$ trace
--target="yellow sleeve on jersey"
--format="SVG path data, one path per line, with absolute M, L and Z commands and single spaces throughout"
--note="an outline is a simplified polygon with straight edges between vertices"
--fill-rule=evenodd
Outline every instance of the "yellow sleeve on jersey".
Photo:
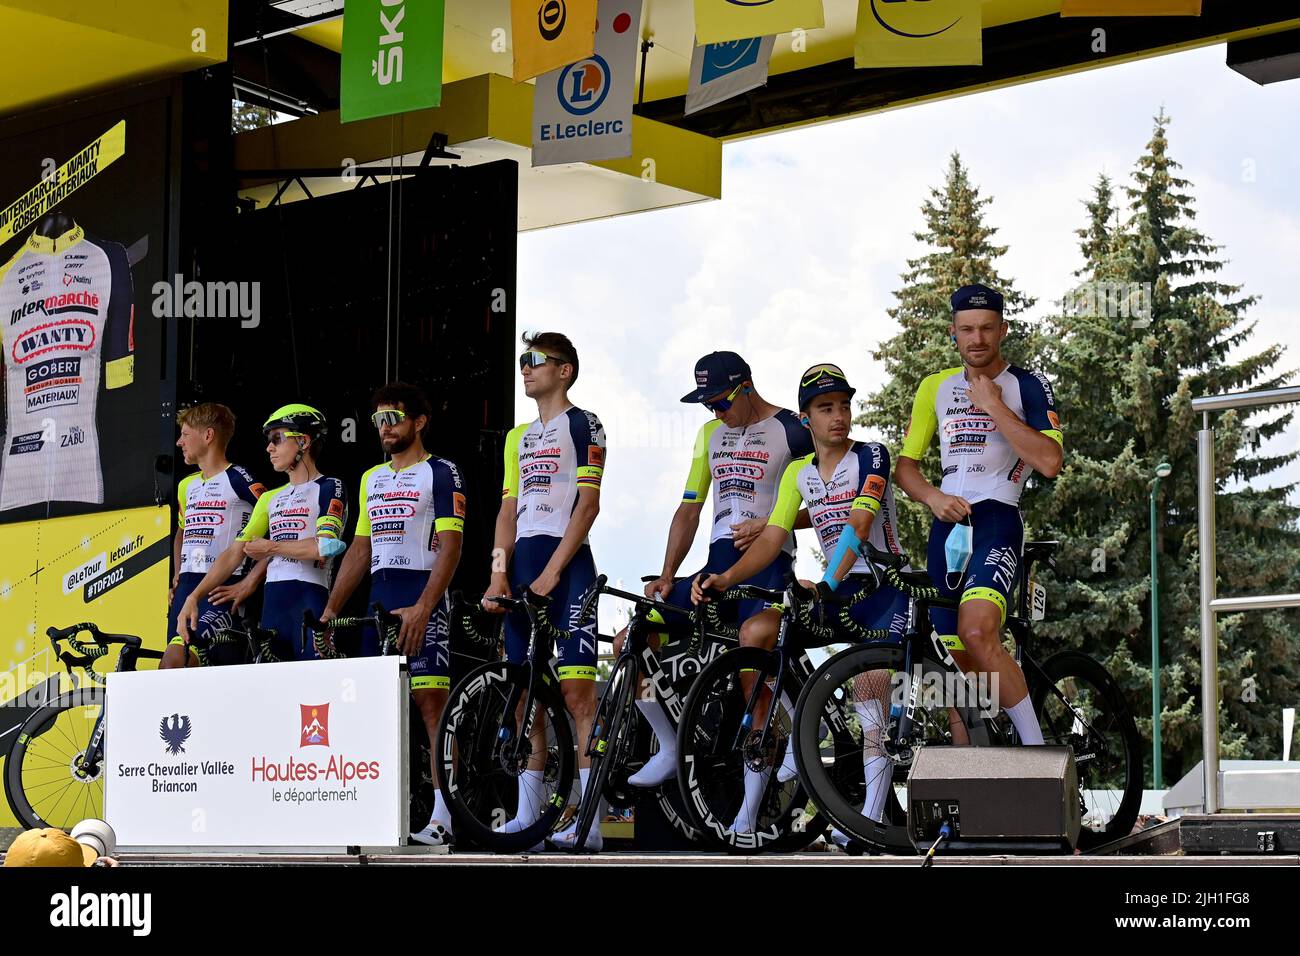
M 244 542 L 266 537 L 269 533 L 269 509 L 271 501 L 285 488 L 282 488 L 259 496 L 247 524 L 236 540 Z
M 518 498 L 520 491 L 519 458 L 519 444 L 522 436 L 529 424 L 525 423 L 516 426 L 506 436 L 504 452 L 504 466 L 502 499 Z
M 712 434 L 721 424 L 721 420 L 715 419 L 702 426 L 697 435 L 690 469 L 682 498 L 684 502 L 703 504 L 707 498 L 712 476 L 709 459 L 709 447 Z
M 368 487 L 371 476 L 380 468 L 386 466 L 381 464 L 373 467 L 364 473 L 361 481 L 359 503 L 359 512 L 355 529 L 355 536 L 366 537 L 371 537 L 371 528 L 368 509 Z
M 782 474 L 779 485 L 775 504 L 768 520 L 768 526 L 775 525 L 788 532 L 792 531 L 796 517 L 803 503 L 802 496 L 798 486 L 798 476 L 803 467 L 812 461 L 813 455 L 808 455 L 791 461 Z
M 928 375 L 920 385 L 914 398 L 911 417 L 900 454 L 918 461 L 924 457 L 937 428 L 936 400 L 939 384 L 951 370 Z
M 182 479 L 177 488 L 178 510 L 179 524 L 183 526 L 185 518 L 187 497 L 189 487 L 198 476 L 198 471 Z

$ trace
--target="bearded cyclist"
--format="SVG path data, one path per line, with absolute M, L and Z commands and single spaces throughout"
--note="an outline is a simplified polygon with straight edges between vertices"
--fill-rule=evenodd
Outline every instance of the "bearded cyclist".
M 315 660 L 315 648 L 300 641 L 304 609 L 319 617 L 326 605 L 333 559 L 347 550 L 342 538 L 348 510 L 343 482 L 323 475 L 316 464 L 327 429 L 325 416 L 312 406 L 291 403 L 276 410 L 263 424 L 271 466 L 287 476 L 289 483 L 260 496 L 247 525 L 198 584 L 179 613 L 182 635 L 187 641 L 198 620 L 198 602 L 228 578 L 246 556 L 258 561 L 269 558 L 260 627 L 277 632 L 272 651 L 281 660 Z
M 1001 643 L 1007 607 L 1022 557 L 1024 529 L 1018 503 L 1026 479 L 1034 470 L 1049 479 L 1058 475 L 1063 463 L 1063 438 L 1050 384 L 1043 375 L 1008 364 L 1000 352 L 1009 327 L 1003 316 L 1004 296 L 985 285 L 965 285 L 953 294 L 951 334 L 964 364 L 925 377 L 914 399 L 911 418 L 895 472 L 895 481 L 911 499 L 924 503 L 934 514 L 926 560 L 930 577 L 943 596 L 960 600 L 959 611 L 931 608 L 932 623 L 957 664 L 967 674 L 993 674 L 999 700 L 1024 744 L 1044 743 L 1022 671 Z M 918 464 L 938 431 L 942 473 L 941 488 L 936 488 L 922 475 Z

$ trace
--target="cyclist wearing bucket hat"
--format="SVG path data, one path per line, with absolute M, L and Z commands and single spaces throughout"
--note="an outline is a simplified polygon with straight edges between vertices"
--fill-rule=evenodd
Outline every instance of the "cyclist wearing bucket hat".
M 684 493 L 671 523 L 661 576 L 646 585 L 645 593 L 679 607 L 689 606 L 692 580 L 732 568 L 768 525 L 782 474 L 790 462 L 812 452 L 811 438 L 795 413 L 764 400 L 754 387 L 750 367 L 739 354 L 724 350 L 703 356 L 695 365 L 695 389 L 680 399 L 684 404 L 700 403 L 715 416 L 698 431 Z M 654 699 L 638 699 L 638 708 L 653 728 L 661 749 L 629 782 L 636 786 L 658 786 L 676 773 L 675 731 Z M 710 489 L 714 500 L 708 557 L 704 568 L 686 578 L 674 578 L 692 545 Z M 745 582 L 768 588 L 780 588 L 793 561 L 794 535 L 787 533 L 779 548 Z M 762 601 L 744 601 L 723 612 L 739 623 L 762 611 Z M 679 632 L 685 623 L 678 614 L 663 612 L 663 622 L 668 633 Z M 615 641 L 616 653 L 621 645 L 622 633 Z
M 733 566 L 697 581 L 691 598 L 697 603 L 707 599 L 707 589 L 725 590 L 750 577 L 779 554 L 794 527 L 797 514 L 804 506 L 828 561 L 839 554 L 837 546 L 846 527 L 882 551 L 898 554 L 896 506 L 889 482 L 889 453 L 881 443 L 857 441 L 849 436 L 853 415 L 851 400 L 855 392 L 840 367 L 827 363 L 813 366 L 801 375 L 798 397 L 801 424 L 811 433 L 815 451 L 792 461 L 782 473 L 777 499 L 765 530 Z M 848 614 L 858 627 L 885 630 L 900 640 L 907 623 L 908 598 L 887 585 L 849 608 Z M 854 705 L 864 726 L 879 726 L 887 707 L 889 681 L 887 672 L 872 672 L 855 686 Z M 870 572 L 864 558 L 847 553 L 826 570 L 838 593 L 849 597 L 867 585 Z M 745 799 L 731 829 L 749 833 L 772 770 L 745 767 Z M 865 750 L 864 765 L 868 790 L 864 813 L 878 819 L 888 790 L 881 768 L 890 761 L 883 753 Z M 775 647 L 781 612 L 767 608 L 743 623 L 740 640 L 742 646 Z M 794 748 L 788 745 L 777 778 L 782 783 L 795 777 Z M 767 700 L 753 718 L 758 726 L 766 719 Z M 791 717 L 795 709 L 787 698 L 781 703 Z
M 934 514 L 927 556 L 929 575 L 943 595 L 961 600 L 958 613 L 937 608 L 931 611 L 933 625 L 959 665 L 966 672 L 997 673 L 999 704 L 1006 710 L 1024 744 L 1041 744 L 1043 740 L 1021 670 L 1001 644 L 1001 632 L 1023 549 L 1024 529 L 1018 503 L 1025 481 L 1034 470 L 1050 479 L 1059 473 L 1063 460 L 1062 435 L 1051 386 L 1043 375 L 1010 365 L 999 351 L 1008 331 L 1001 295 L 985 285 L 965 285 L 953 294 L 951 334 L 964 364 L 937 372 L 923 379 L 914 400 L 911 418 L 895 471 L 895 482 L 914 500 L 924 503 Z M 918 465 L 938 431 L 943 481 L 937 489 L 923 476 Z
M 304 609 L 319 617 L 326 606 L 333 559 L 347 550 L 342 538 L 347 516 L 347 503 L 342 481 L 322 475 L 316 464 L 327 429 L 326 419 L 318 409 L 302 404 L 288 404 L 274 411 L 263 426 L 272 468 L 287 475 L 288 484 L 261 495 L 243 532 L 217 560 L 188 599 L 179 616 L 184 640 L 195 626 L 198 603 L 246 557 L 268 559 L 261 625 L 279 635 L 272 649 L 280 659 L 313 659 L 316 651 L 309 645 L 303 648 L 300 638 Z

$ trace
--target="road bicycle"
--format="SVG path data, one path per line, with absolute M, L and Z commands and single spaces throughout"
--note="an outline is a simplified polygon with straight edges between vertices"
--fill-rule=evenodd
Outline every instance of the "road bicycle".
M 118 672 L 135 671 L 139 660 L 161 660 L 163 652 L 145 648 L 139 636 L 103 632 L 93 623 L 85 622 L 62 628 L 46 629 L 56 656 L 67 668 L 72 688 L 32 712 L 18 730 L 5 760 L 4 785 L 6 799 L 16 819 L 26 828 L 58 827 L 67 831 L 83 819 L 103 816 L 106 763 L 105 687 L 94 663 L 105 658 L 113 647 L 121 647 L 114 670 Z M 82 633 L 89 635 L 88 642 L 77 639 Z
M 997 711 L 989 692 L 958 671 L 949 652 L 932 632 L 929 610 L 934 607 L 957 608 L 956 601 L 942 598 L 925 572 L 903 572 L 904 558 L 866 546 L 865 552 L 874 580 L 864 591 L 886 583 L 909 596 L 909 622 L 901 644 L 866 643 L 850 647 L 822 663 L 806 684 L 796 705 L 796 763 L 813 802 L 838 828 L 862 846 L 889 854 L 914 851 L 906 832 L 906 806 L 898 797 L 920 746 L 1009 745 L 1019 743 L 1008 716 Z M 1033 627 L 1026 610 L 1033 567 L 1038 561 L 1054 568 L 1055 541 L 1026 542 L 1019 574 L 1016 613 L 1008 617 L 1005 625 L 1015 644 L 1014 657 L 1023 670 L 1046 744 L 1072 748 L 1078 775 L 1078 797 L 1084 822 L 1078 846 L 1086 851 L 1128 834 L 1136 820 L 1142 789 L 1141 740 L 1120 688 L 1100 663 L 1077 651 L 1062 651 L 1040 662 L 1033 656 Z M 888 706 L 856 709 L 849 726 L 853 748 L 862 756 L 856 780 L 827 767 L 820 757 L 828 737 L 824 716 L 832 708 L 843 712 L 864 700 L 863 686 L 882 673 L 894 675 Z M 863 812 L 869 786 L 861 768 L 874 756 L 888 758 L 876 763 L 874 785 L 887 787 L 879 820 Z

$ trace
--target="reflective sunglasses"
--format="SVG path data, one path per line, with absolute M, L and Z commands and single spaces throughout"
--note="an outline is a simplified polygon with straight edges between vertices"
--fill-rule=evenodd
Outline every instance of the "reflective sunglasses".
M 736 397 L 745 386 L 743 382 L 725 398 L 702 403 L 709 411 L 719 412 L 724 412 L 730 409 Z
M 406 419 L 406 415 L 403 411 L 396 409 L 383 409 L 373 413 L 371 419 L 374 426 L 378 429 L 386 426 L 395 427 Z
M 839 367 L 831 364 L 822 364 L 809 369 L 805 372 L 801 382 L 801 386 L 806 388 L 812 385 L 823 375 L 828 375 L 841 380 L 847 382 L 846 376 Z
M 565 364 L 563 360 L 547 355 L 542 352 L 534 350 L 528 350 L 519 355 L 519 366 L 521 371 L 528 367 L 538 367 L 543 365 L 548 361 L 553 361 L 560 365 Z

